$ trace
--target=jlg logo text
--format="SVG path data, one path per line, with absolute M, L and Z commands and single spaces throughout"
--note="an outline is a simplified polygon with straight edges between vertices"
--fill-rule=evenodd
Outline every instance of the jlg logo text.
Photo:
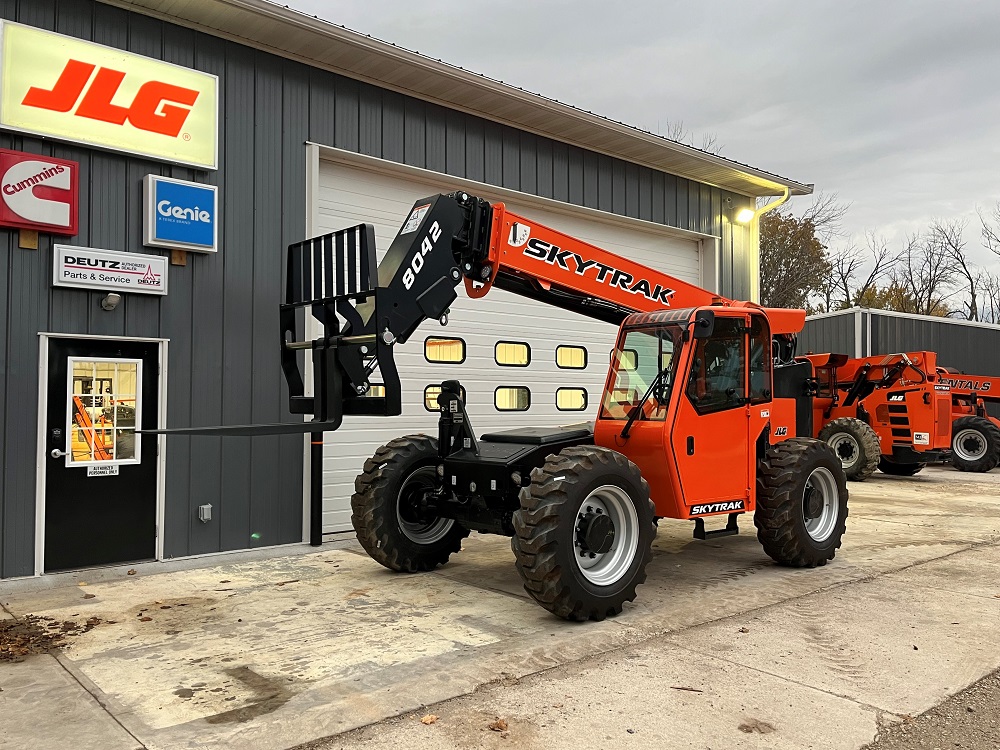
M 31 27 L 2 21 L 0 52 L 0 127 L 92 146 L 141 155 L 205 169 L 217 167 L 218 80 L 214 75 Z
M 121 125 L 127 121 L 138 129 L 177 138 L 199 95 L 198 91 L 160 81 L 148 81 L 142 84 L 129 106 L 112 103 L 126 76 L 125 72 L 98 66 L 72 58 L 67 63 L 52 90 L 31 86 L 22 102 L 26 106 L 63 113 L 73 111 L 76 116 Z

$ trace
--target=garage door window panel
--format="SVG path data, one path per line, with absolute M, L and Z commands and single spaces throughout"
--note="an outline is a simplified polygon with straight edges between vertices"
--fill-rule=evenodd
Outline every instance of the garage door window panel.
M 531 402 L 531 396 L 529 388 L 525 386 L 500 386 L 495 389 L 494 396 L 495 408 L 499 411 L 526 411 L 530 408 Z
M 588 361 L 588 355 L 586 347 L 563 345 L 559 345 L 556 350 L 556 366 L 562 369 L 586 369 Z
M 531 358 L 530 344 L 523 342 L 500 341 L 495 344 L 495 363 L 502 366 L 517 367 L 526 367 L 530 364 Z
M 559 411 L 583 411 L 587 409 L 588 403 L 588 395 L 586 389 L 582 388 L 558 388 L 555 395 L 556 407 Z
M 427 362 L 438 364 L 463 364 L 466 359 L 466 343 L 464 339 L 458 338 L 426 337 L 424 345 L 424 355 Z

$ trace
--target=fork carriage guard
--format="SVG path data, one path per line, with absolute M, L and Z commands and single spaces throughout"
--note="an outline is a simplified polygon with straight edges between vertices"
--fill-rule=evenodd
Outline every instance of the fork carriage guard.
M 491 204 L 461 192 L 418 201 L 379 266 L 376 262 L 375 232 L 372 224 L 362 224 L 290 245 L 286 253 L 284 301 L 279 306 L 281 368 L 289 389 L 289 413 L 314 416 L 302 422 L 157 429 L 156 434 L 203 436 L 250 436 L 284 434 L 311 434 L 311 500 L 310 543 L 316 547 L 322 543 L 322 433 L 339 429 L 345 415 L 395 416 L 402 412 L 402 389 L 393 356 L 393 345 L 405 342 L 425 319 L 438 319 L 444 325 L 465 267 L 467 276 L 481 279 L 489 241 Z M 306 312 L 322 325 L 322 334 L 309 342 L 296 335 Z M 300 353 L 312 351 L 312 396 L 306 396 Z M 382 382 L 371 382 L 376 369 Z

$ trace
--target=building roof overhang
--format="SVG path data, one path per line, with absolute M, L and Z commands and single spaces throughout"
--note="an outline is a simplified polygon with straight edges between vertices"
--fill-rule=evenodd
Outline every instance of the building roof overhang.
M 813 187 L 604 117 L 420 54 L 266 0 L 100 0 L 121 7 L 265 50 L 282 56 L 564 142 L 746 196 L 761 197 L 784 194 L 786 188 L 793 195 L 811 194 Z

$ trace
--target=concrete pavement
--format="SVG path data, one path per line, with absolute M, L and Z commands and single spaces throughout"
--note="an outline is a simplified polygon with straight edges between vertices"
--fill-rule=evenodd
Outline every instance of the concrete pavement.
M 603 623 L 571 624 L 554 619 L 524 596 L 506 539 L 473 536 L 453 562 L 433 575 L 399 576 L 383 570 L 350 544 L 315 552 L 156 574 L 119 572 L 0 584 L 0 602 L 12 612 L 79 620 L 96 615 L 105 622 L 74 639 L 61 653 L 0 666 L 0 747 L 37 745 L 39 728 L 64 708 L 107 748 L 248 747 L 281 749 L 337 734 L 322 747 L 392 745 L 402 747 L 579 746 L 581 736 L 601 738 L 602 747 L 857 747 L 872 739 L 880 723 L 924 711 L 1000 665 L 1000 587 L 994 573 L 1000 560 L 1000 473 L 971 475 L 934 467 L 908 480 L 880 475 L 851 487 L 851 514 L 843 548 L 833 563 L 817 570 L 789 570 L 772 565 L 759 548 L 748 518 L 739 537 L 697 542 L 682 522 L 662 522 L 647 582 L 623 616 Z M 76 736 L 55 733 L 43 746 L 81 748 Z M 433 704 L 439 721 L 425 726 L 417 720 Z M 485 728 L 498 715 L 510 724 L 506 733 Z

